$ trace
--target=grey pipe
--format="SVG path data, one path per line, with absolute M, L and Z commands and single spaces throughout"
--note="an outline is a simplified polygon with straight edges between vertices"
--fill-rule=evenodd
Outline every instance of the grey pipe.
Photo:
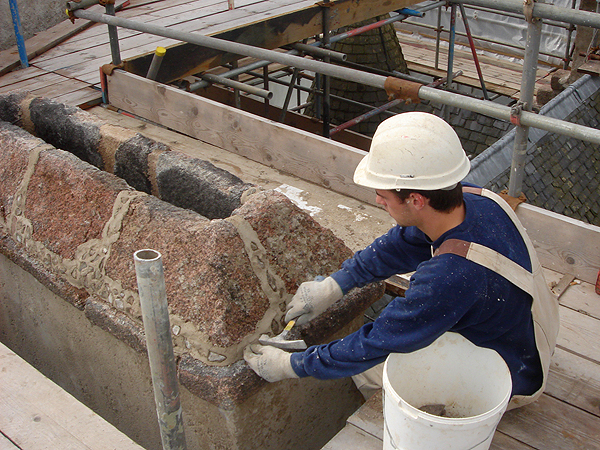
M 524 56 L 524 60 L 519 105 L 525 110 L 530 111 L 533 104 L 534 92 L 536 77 L 539 46 L 540 46 L 542 27 L 542 21 L 538 19 L 533 19 L 528 25 L 526 41 L 526 51 Z M 519 197 L 521 193 L 525 167 L 525 161 L 527 154 L 527 143 L 529 131 L 529 127 L 520 124 L 516 129 L 514 147 L 512 159 L 509 183 L 509 195 Z
M 166 48 L 158 46 L 156 49 L 150 66 L 147 73 L 146 78 L 151 80 L 155 80 L 157 76 L 164 57 L 166 53 Z
M 511 115 L 511 108 L 507 106 L 501 105 L 488 101 L 471 98 L 433 88 L 422 86 L 419 91 L 419 98 L 425 100 L 456 107 L 464 109 L 506 121 L 510 121 Z M 581 140 L 600 144 L 600 130 L 572 123 L 526 111 L 522 111 L 520 121 L 523 125 L 537 128 L 556 133 Z
M 120 65 L 122 61 L 121 60 L 119 43 L 117 27 L 116 26 L 108 25 L 109 42 L 110 44 L 112 60 L 112 64 L 116 66 Z M 115 16 L 115 7 L 114 3 L 110 3 L 105 5 L 106 14 L 108 15 Z
M 299 43 L 295 43 L 290 46 L 296 50 L 307 54 L 321 58 L 327 57 L 333 60 L 340 61 L 347 61 L 347 55 L 343 53 L 332 50 L 319 47 L 312 45 Z
M 335 77 L 362 84 L 383 88 L 385 77 L 336 66 L 288 54 L 265 49 L 245 44 L 237 43 L 195 33 L 184 32 L 152 24 L 137 22 L 132 20 L 84 10 L 73 11 L 75 17 L 130 29 L 155 35 L 178 40 L 205 47 L 274 62 Z
M 250 94 L 256 95 L 266 99 L 270 99 L 273 97 L 273 93 L 269 91 L 237 81 L 211 74 L 206 73 L 201 76 L 203 80 L 213 83 L 221 84 L 226 86 L 246 92 Z
M 161 253 L 154 250 L 145 249 L 134 252 L 134 258 L 138 289 L 140 300 L 152 380 L 163 449 L 168 450 L 185 450 L 186 446 L 176 369 L 172 342 Z
M 328 75 L 366 85 L 383 89 L 387 77 L 324 63 L 287 54 L 191 33 L 181 32 L 150 24 L 144 24 L 129 20 L 88 11 L 78 10 L 73 13 L 77 17 L 103 23 L 110 23 L 119 26 L 174 39 L 219 50 L 256 58 L 262 60 L 269 60 L 290 66 Z M 496 104 L 492 102 L 467 97 L 422 85 L 418 94 L 420 99 L 462 108 L 504 120 L 510 121 L 510 107 Z M 521 116 L 521 124 L 530 126 L 583 140 L 600 144 L 600 130 L 586 127 L 524 111 Z
M 99 3 L 99 1 L 97 0 L 82 0 L 81 2 L 69 1 L 66 3 L 66 7 L 67 11 L 71 11 L 72 12 L 79 9 L 84 9 Z
M 596 28 L 600 28 L 600 14 L 592 12 L 559 7 L 549 4 L 535 2 L 533 9 L 533 17 L 558 21 Z M 470 5 L 486 7 L 497 10 L 523 14 L 523 2 L 519 0 L 452 0 L 458 3 L 462 3 L 466 5 Z
M 258 61 L 237 69 L 231 70 L 221 74 L 220 76 L 228 78 L 260 68 L 267 66 L 272 62 L 264 60 L 262 61 Z M 330 37 L 330 43 L 334 43 L 347 38 L 352 34 L 352 30 Z M 401 14 L 389 18 L 384 21 L 384 25 L 390 24 L 399 21 L 403 20 L 409 16 L 405 14 Z M 421 8 L 421 17 L 427 11 L 440 7 L 445 2 L 438 2 Z M 208 86 L 208 83 L 204 81 L 199 81 L 192 84 L 189 88 L 191 92 L 193 92 L 201 88 Z M 312 47 L 316 47 L 322 43 L 318 41 L 311 44 L 303 44 Z M 288 54 L 297 55 L 301 52 L 297 50 L 289 50 Z

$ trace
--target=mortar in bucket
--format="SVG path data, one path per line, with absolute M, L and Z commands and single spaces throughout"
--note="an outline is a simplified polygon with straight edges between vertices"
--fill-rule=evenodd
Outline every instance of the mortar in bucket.
M 429 346 L 411 353 L 391 353 L 385 362 L 383 374 L 384 410 L 384 450 L 488 450 L 496 428 L 507 407 L 513 387 L 509 370 L 501 355 L 492 350 L 478 347 L 457 333 L 447 332 Z

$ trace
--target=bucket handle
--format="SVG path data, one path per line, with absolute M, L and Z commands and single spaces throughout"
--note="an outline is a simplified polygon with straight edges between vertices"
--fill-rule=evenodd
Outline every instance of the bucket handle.
M 403 405 L 407 405 L 409 404 L 401 399 L 398 402 L 398 407 L 403 410 L 403 412 L 412 418 L 413 420 L 417 420 L 419 418 L 418 414 L 414 414 L 412 410 L 408 408 L 407 408 Z

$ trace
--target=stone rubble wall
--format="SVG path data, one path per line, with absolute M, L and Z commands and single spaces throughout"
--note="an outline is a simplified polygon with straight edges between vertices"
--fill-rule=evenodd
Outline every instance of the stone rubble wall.
M 277 191 L 263 191 L 206 162 L 171 151 L 162 144 L 125 129 L 103 123 L 83 111 L 22 93 L 0 96 L 0 210 L 0 251 L 74 306 L 84 311 L 89 320 L 140 352 L 146 352 L 132 255 L 137 249 L 152 248 L 162 254 L 180 382 L 194 394 L 216 405 L 236 405 L 265 384 L 242 360 L 242 349 L 264 333 L 277 334 L 282 330 L 285 306 L 301 282 L 332 272 L 352 253 L 341 241 Z M 296 331 L 309 345 L 329 340 L 383 294 L 382 284 L 354 290 L 319 319 Z M 186 210 L 149 194 L 156 192 L 163 198 L 185 204 Z M 206 216 L 190 209 L 204 204 L 208 205 Z M 120 178 L 100 168 L 124 175 Z

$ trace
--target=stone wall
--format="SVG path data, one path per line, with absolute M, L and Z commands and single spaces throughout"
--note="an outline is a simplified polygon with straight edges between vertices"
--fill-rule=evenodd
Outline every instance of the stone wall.
M 88 113 L 21 92 L 0 96 L 0 217 L 0 252 L 23 269 L 90 322 L 139 354 L 146 354 L 132 253 L 146 247 L 162 253 L 168 301 L 180 382 L 199 403 L 190 409 L 230 417 L 229 422 L 209 421 L 219 430 L 203 430 L 200 417 L 188 417 L 194 424 L 194 442 L 207 442 L 196 448 L 317 448 L 337 430 L 330 424 L 341 424 L 361 399 L 345 379 L 319 387 L 309 380 L 297 381 L 287 389 L 310 389 L 270 403 L 272 387 L 255 375 L 242 359 L 242 348 L 263 333 L 276 334 L 282 330 L 285 306 L 301 282 L 334 271 L 352 253 L 342 242 L 278 192 L 261 190 L 204 161 L 189 158 L 143 136 L 99 121 Z M 365 308 L 383 294 L 382 284 L 352 291 L 318 319 L 296 331 L 310 346 L 358 328 Z M 2 295 L 15 300 L 3 303 L 1 338 L 25 349 L 35 348 L 36 329 L 19 330 L 17 317 L 28 317 L 28 310 L 9 289 Z M 273 433 L 271 414 L 281 410 L 290 414 L 307 410 L 315 416 L 291 433 Z M 81 388 L 88 373 L 70 373 L 70 367 L 53 367 L 48 371 L 67 371 L 66 381 L 83 399 L 92 394 Z M 337 404 L 317 405 L 323 388 L 343 396 Z M 247 421 L 263 422 L 251 440 L 240 431 L 249 428 Z M 107 371 L 92 361 L 72 365 L 96 372 Z M 55 346 L 52 351 L 84 355 L 83 349 Z M 125 433 L 147 439 L 130 421 Z M 60 333 L 77 333 L 60 323 Z M 119 415 L 104 405 L 115 418 L 112 422 L 120 422 Z M 251 402 L 265 410 L 247 410 Z M 156 442 L 143 442 L 143 446 L 156 449 Z M 210 441 L 210 435 L 218 435 L 218 445 Z M 93 404 L 102 404 L 102 398 L 93 397 Z M 93 345 L 83 340 L 79 346 Z M 313 421 L 324 423 L 315 428 Z

